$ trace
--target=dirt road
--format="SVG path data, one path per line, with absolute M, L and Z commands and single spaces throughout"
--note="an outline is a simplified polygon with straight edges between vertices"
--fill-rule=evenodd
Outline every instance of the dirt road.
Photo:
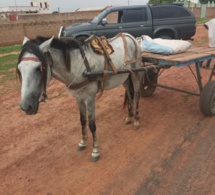
M 76 147 L 81 137 L 78 109 L 74 99 L 70 97 L 64 85 L 55 80 L 48 89 L 49 99 L 40 105 L 39 114 L 32 116 L 26 116 L 19 108 L 20 92 L 19 87 L 0 95 L 0 102 L 1 106 L 0 113 L 0 195 L 98 195 L 102 194 L 107 195 L 184 195 L 215 195 L 215 117 L 206 117 L 199 111 L 199 97 L 192 96 L 158 88 L 152 97 L 141 99 L 140 106 L 141 128 L 137 130 L 123 124 L 127 111 L 122 109 L 124 89 L 120 87 L 110 91 L 106 91 L 96 104 L 97 129 L 100 145 L 101 159 L 95 163 L 90 162 L 92 140 L 89 134 L 88 146 L 85 151 L 77 152 Z M 186 66 L 182 68 L 172 68 L 164 72 L 159 79 L 159 83 L 165 84 L 193 91 L 198 91 L 197 84 Z M 199 26 L 194 44 L 206 44 L 205 39 L 206 30 Z M 204 84 L 208 78 L 209 70 L 202 70 Z M 19 81 L 10 81 L 9 86 L 19 85 Z

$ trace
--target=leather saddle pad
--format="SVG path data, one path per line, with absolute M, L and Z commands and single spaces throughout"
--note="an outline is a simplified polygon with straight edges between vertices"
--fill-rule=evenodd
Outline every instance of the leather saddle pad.
M 91 45 L 93 49 L 95 52 L 95 53 L 103 55 L 105 54 L 105 50 L 104 52 L 105 49 L 107 53 L 110 54 L 114 52 L 114 50 L 110 44 L 109 44 L 107 39 L 104 37 L 94 37 L 91 41 Z

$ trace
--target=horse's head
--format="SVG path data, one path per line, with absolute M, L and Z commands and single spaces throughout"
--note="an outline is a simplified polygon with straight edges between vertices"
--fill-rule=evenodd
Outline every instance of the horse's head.
M 48 52 L 49 46 L 52 40 L 52 38 L 46 41 L 41 44 L 40 45 L 35 42 L 37 41 L 31 41 L 27 38 L 24 38 L 23 43 L 23 47 L 21 52 L 19 56 L 17 67 L 17 72 L 20 78 L 21 82 L 21 97 L 20 108 L 28 114 L 36 114 L 38 110 L 40 98 L 43 96 L 46 90 L 46 86 L 49 82 L 51 78 L 51 70 L 46 58 L 45 52 Z

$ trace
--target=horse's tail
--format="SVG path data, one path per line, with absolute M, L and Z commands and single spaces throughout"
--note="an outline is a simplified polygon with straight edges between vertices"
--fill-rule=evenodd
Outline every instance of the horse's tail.
M 129 101 L 129 96 L 130 98 L 130 99 L 134 99 L 134 89 L 133 82 L 131 77 L 131 73 L 128 78 L 128 85 L 125 91 L 124 101 L 123 106 L 123 108 L 127 107 L 125 106 L 129 104 L 128 99 Z

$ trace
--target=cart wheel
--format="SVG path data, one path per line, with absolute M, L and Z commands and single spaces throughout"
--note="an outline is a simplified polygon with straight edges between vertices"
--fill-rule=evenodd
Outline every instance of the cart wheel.
M 147 72 L 144 77 L 144 83 L 143 81 L 143 77 L 141 80 L 140 89 L 140 93 L 141 97 L 147 97 L 152 96 L 152 95 L 154 92 L 156 88 L 157 87 L 152 84 L 157 84 L 158 73 L 156 73 L 152 71 L 148 72 Z
M 200 98 L 200 108 L 201 112 L 207 116 L 211 116 L 215 115 L 215 81 L 209 81 L 204 87 L 201 93 Z

